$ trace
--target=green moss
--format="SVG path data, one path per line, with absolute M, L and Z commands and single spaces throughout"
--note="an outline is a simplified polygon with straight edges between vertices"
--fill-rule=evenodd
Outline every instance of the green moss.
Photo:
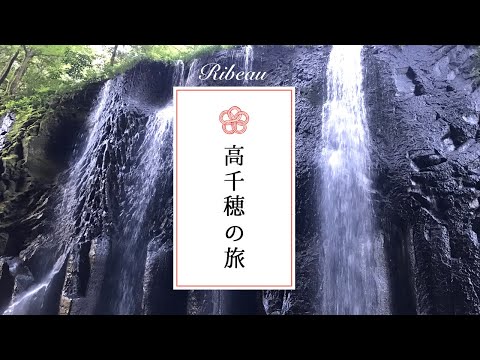
M 18 161 L 18 156 L 15 154 L 12 154 L 2 157 L 2 159 L 5 163 L 7 162 Z
M 215 52 L 225 49 L 231 48 L 233 46 L 231 45 L 204 45 L 206 46 L 202 46 L 195 50 L 191 52 L 187 53 L 180 57 L 180 59 L 186 62 L 191 60 L 195 58 L 203 57 L 204 56 L 213 54 Z
M 18 155 L 14 154 L 9 154 L 11 155 L 4 156 L 0 159 L 2 160 L 4 169 L 14 169 L 19 159 Z
M 18 160 L 18 155 L 16 154 L 9 154 L 11 155 L 3 156 L 2 159 L 5 166 L 6 167 L 9 165 L 15 164 Z
M 19 135 L 23 135 L 23 132 L 27 130 L 29 126 L 35 123 L 38 119 L 46 114 L 47 110 L 42 104 L 28 103 L 24 101 L 17 103 L 10 103 L 7 111 L 13 111 L 15 114 L 15 120 L 11 128 L 7 134 L 7 140 L 14 143 Z

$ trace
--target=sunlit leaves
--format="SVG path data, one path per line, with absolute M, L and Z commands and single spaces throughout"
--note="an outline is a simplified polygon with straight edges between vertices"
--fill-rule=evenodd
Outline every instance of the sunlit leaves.
M 0 45 L 0 73 L 18 51 L 18 54 L 5 79 L 0 85 L 0 114 L 10 109 L 15 108 L 15 104 L 20 105 L 30 104 L 34 99 L 37 105 L 50 96 L 54 96 L 80 88 L 83 84 L 112 77 L 127 70 L 140 61 L 146 59 L 162 61 L 173 61 L 179 59 L 187 61 L 194 57 L 226 47 L 227 46 L 207 45 L 104 45 L 100 46 L 80 45 Z M 112 66 L 112 56 L 115 48 L 117 50 Z M 23 64 L 26 71 L 19 71 Z M 17 86 L 10 86 L 15 82 Z
M 69 49 L 64 53 L 63 58 L 63 63 L 68 66 L 65 71 L 67 75 L 68 75 L 73 79 L 78 80 L 84 78 L 84 73 L 87 68 L 92 66 L 92 59 L 91 55 L 89 55 L 82 53 L 73 51 Z

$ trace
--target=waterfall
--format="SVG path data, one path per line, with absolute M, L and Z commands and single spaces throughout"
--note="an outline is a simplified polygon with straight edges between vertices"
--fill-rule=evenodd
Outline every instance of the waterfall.
M 386 277 L 383 262 L 383 251 L 380 242 L 374 231 L 373 213 L 370 195 L 371 191 L 369 148 L 369 140 L 362 82 L 362 46 L 350 46 L 333 46 L 327 68 L 327 99 L 322 110 L 322 139 L 323 149 L 321 155 L 321 231 L 323 242 L 323 258 L 321 266 L 323 277 L 323 283 L 321 291 L 321 314 L 375 314 L 385 312 L 385 287 Z
M 58 313 L 58 301 L 62 307 L 67 307 L 64 313 L 69 313 L 71 304 L 84 300 L 89 302 L 88 313 L 133 314 L 141 312 L 142 282 L 148 243 L 154 235 L 152 230 L 157 219 L 152 211 L 165 204 L 161 194 L 165 186 L 157 186 L 171 171 L 173 103 L 171 99 L 163 104 L 155 105 L 142 98 L 142 91 L 130 91 L 132 79 L 121 76 L 106 82 L 88 118 L 84 135 L 74 153 L 69 167 L 58 187 L 59 191 L 52 228 L 33 242 L 23 253 L 22 260 L 32 253 L 41 270 L 36 270 L 34 284 L 13 298 L 4 314 L 35 314 Z M 181 83 L 183 78 L 183 63 L 178 63 L 171 80 Z M 96 260 L 105 263 L 103 270 L 97 270 Z M 93 273 L 101 274 L 91 284 L 89 278 Z
M 184 86 L 195 86 L 196 81 L 197 79 L 196 74 L 198 77 L 198 70 L 199 64 L 198 59 L 194 59 L 191 63 L 189 69 L 186 82 L 185 82 Z
M 118 286 L 116 290 L 118 295 L 114 299 L 113 311 L 117 314 L 134 314 L 137 304 L 136 297 L 140 290 L 142 285 L 139 280 L 143 273 L 143 266 L 138 263 L 142 251 L 147 249 L 139 243 L 143 241 L 142 236 L 146 221 L 147 209 L 154 197 L 156 181 L 167 165 L 163 160 L 165 148 L 169 147 L 167 135 L 172 131 L 171 124 L 173 117 L 173 104 L 171 100 L 167 105 L 150 117 L 147 122 L 145 139 L 139 149 L 140 158 L 139 162 L 140 166 L 136 170 L 129 173 L 125 183 L 133 185 L 126 187 L 126 202 L 123 208 L 133 210 L 122 212 L 120 222 L 125 224 L 121 236 L 122 241 L 119 243 L 118 250 L 115 254 L 116 260 L 120 265 L 119 277 L 116 282 Z
M 10 129 L 13 124 L 14 120 L 14 115 L 9 113 L 8 113 L 1 119 L 0 120 L 0 152 L 3 148 L 3 146 L 5 141 L 6 135 Z
M 58 256 L 51 269 L 42 278 L 38 283 L 17 296 L 12 301 L 8 308 L 4 311 L 4 315 L 19 314 L 44 313 L 46 294 L 54 278 L 60 271 L 63 267 L 72 247 L 76 244 L 74 236 L 72 239 L 75 210 L 78 200 L 76 196 L 79 184 L 92 181 L 92 172 L 95 167 L 95 161 L 91 161 L 92 157 L 92 152 L 100 141 L 100 133 L 98 130 L 103 124 L 105 118 L 101 116 L 110 94 L 111 81 L 106 82 L 101 91 L 96 105 L 90 115 L 87 121 L 88 130 L 89 135 L 83 153 L 72 167 L 62 193 L 61 200 L 56 207 L 55 212 L 56 220 L 54 225 L 52 234 L 46 238 L 41 240 L 40 246 L 44 246 L 50 248 L 54 248 L 52 256 Z
M 51 271 L 36 285 L 29 289 L 12 301 L 8 308 L 3 313 L 3 315 L 20 315 L 31 314 L 33 309 L 33 313 L 43 313 L 42 309 L 46 305 L 44 302 L 47 293 L 52 281 L 62 268 L 68 255 L 68 251 L 64 251 L 55 263 Z
M 245 74 L 252 71 L 253 57 L 253 47 L 250 45 L 246 45 L 248 46 L 245 46 L 244 67 L 244 70 Z M 244 85 L 248 84 L 248 80 L 246 76 L 244 80 Z
M 182 60 L 178 60 L 175 62 L 175 66 L 173 76 L 173 86 L 184 86 L 185 84 L 184 74 L 185 66 L 183 61 Z
M 225 306 L 224 301 L 225 291 L 221 290 L 213 290 L 211 294 L 212 294 L 212 306 L 213 304 L 212 311 L 212 315 L 221 315 L 225 314 Z

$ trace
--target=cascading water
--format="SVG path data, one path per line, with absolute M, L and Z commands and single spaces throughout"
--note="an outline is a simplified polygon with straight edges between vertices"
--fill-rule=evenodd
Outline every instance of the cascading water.
M 171 132 L 171 122 L 173 115 L 173 108 L 171 99 L 161 108 L 149 106 L 135 96 L 123 93 L 121 89 L 103 115 L 108 118 L 108 123 L 102 131 L 105 140 L 96 156 L 98 161 L 103 163 L 101 171 L 96 175 L 97 179 L 104 179 L 107 190 L 103 194 L 106 202 L 105 211 L 109 219 L 103 226 L 103 230 L 97 233 L 97 237 L 108 238 L 104 241 L 110 249 L 110 260 L 104 276 L 105 282 L 102 287 L 97 306 L 92 311 L 96 313 L 117 314 L 136 314 L 141 312 L 142 282 L 148 243 L 150 239 L 148 211 L 157 198 L 159 192 L 156 188 L 157 182 L 165 171 L 165 153 L 171 152 L 167 135 Z M 124 90 L 125 85 L 117 78 Z M 90 223 L 85 223 L 84 227 L 89 228 Z M 96 212 L 98 217 L 98 210 L 91 210 Z
M 198 75 L 198 70 L 199 64 L 198 59 L 194 59 L 191 63 L 190 65 L 188 74 L 184 86 L 194 86 L 197 79 L 195 75 Z M 180 82 L 178 86 L 182 86 Z
M 123 75 L 106 82 L 99 96 L 98 103 L 89 116 L 83 149 L 74 156 L 65 181 L 59 187 L 62 192 L 55 213 L 52 229 L 49 233 L 41 236 L 27 249 L 25 253 L 42 253 L 41 257 L 36 255 L 42 269 L 35 274 L 38 281 L 13 298 L 4 314 L 35 314 L 56 313 L 66 306 L 64 313 L 69 313 L 77 301 L 86 305 L 78 305 L 74 313 L 132 314 L 141 312 L 142 282 L 148 243 L 151 239 L 152 221 L 157 220 L 148 211 L 154 206 L 164 206 L 161 193 L 164 187 L 157 185 L 170 173 L 173 107 L 171 99 L 160 107 L 142 98 L 142 92 L 138 92 Z M 97 262 L 100 257 L 105 259 L 105 269 L 99 272 Z M 178 64 L 178 82 L 183 80 L 182 64 Z M 93 270 L 100 281 L 88 282 Z
M 104 117 L 101 116 L 110 95 L 111 81 L 107 81 L 101 92 L 96 106 L 88 118 L 89 135 L 83 152 L 72 167 L 64 188 L 61 199 L 55 210 L 56 219 L 52 233 L 48 237 L 39 239 L 38 247 L 42 246 L 54 249 L 51 256 L 57 259 L 53 265 L 39 281 L 24 292 L 13 298 L 8 308 L 4 311 L 4 315 L 19 314 L 44 313 L 46 294 L 54 278 L 62 269 L 69 254 L 79 238 L 73 237 L 75 220 L 74 215 L 78 200 L 76 196 L 79 186 L 94 180 L 91 175 L 96 163 L 90 160 L 92 153 L 100 140 L 99 135 L 99 129 L 103 124 Z
M 7 114 L 1 119 L 0 120 L 0 152 L 3 148 L 3 146 L 5 141 L 6 135 L 10 129 L 13 124 L 14 120 L 14 116 L 11 114 Z
M 253 48 L 251 45 L 247 45 L 246 47 L 245 45 L 244 66 L 244 70 L 245 74 L 251 71 L 252 71 L 253 57 Z M 248 82 L 248 80 L 246 76 L 244 80 L 244 84 L 245 86 Z
M 141 287 L 140 279 L 143 273 L 143 267 L 138 265 L 138 261 L 142 255 L 140 249 L 146 250 L 140 244 L 146 219 L 147 209 L 154 194 L 156 182 L 166 165 L 163 159 L 163 149 L 167 148 L 166 136 L 171 130 L 171 122 L 173 118 L 173 105 L 171 100 L 166 106 L 157 112 L 154 116 L 150 117 L 146 125 L 146 132 L 145 139 L 139 150 L 139 166 L 135 172 L 130 172 L 126 180 L 126 184 L 133 184 L 125 189 L 125 203 L 121 206 L 126 209 L 133 209 L 121 213 L 120 222 L 125 224 L 123 228 L 122 240 L 119 244 L 116 257 L 120 264 L 117 294 L 113 306 L 114 313 L 121 314 L 134 314 L 137 302 L 135 298 L 140 291 Z
M 327 69 L 327 100 L 323 108 L 321 170 L 322 179 L 321 192 L 321 211 L 323 250 L 323 258 L 321 266 L 323 277 L 323 285 L 321 291 L 321 314 L 376 314 L 386 312 L 385 299 L 386 278 L 383 261 L 383 252 L 380 240 L 375 238 L 371 197 L 371 182 L 369 172 L 369 140 L 362 84 L 362 46 L 333 46 L 331 51 Z
M 185 66 L 184 62 L 182 60 L 178 60 L 175 62 L 175 66 L 173 76 L 173 82 L 174 86 L 184 86 L 185 82 L 184 76 Z
M 223 315 L 225 311 L 224 296 L 224 291 L 220 290 L 213 290 L 212 293 L 212 315 Z

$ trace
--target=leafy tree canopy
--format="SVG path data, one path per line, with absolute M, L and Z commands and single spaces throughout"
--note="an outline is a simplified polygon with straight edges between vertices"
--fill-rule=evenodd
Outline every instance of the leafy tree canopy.
M 80 87 L 90 82 L 106 79 L 126 70 L 142 59 L 148 59 L 170 61 L 179 59 L 188 60 L 203 53 L 212 51 L 228 46 L 188 45 L 103 45 L 99 46 L 91 45 L 0 45 L 0 114 L 10 110 L 20 111 L 26 107 L 39 106 L 49 98 L 67 93 Z

